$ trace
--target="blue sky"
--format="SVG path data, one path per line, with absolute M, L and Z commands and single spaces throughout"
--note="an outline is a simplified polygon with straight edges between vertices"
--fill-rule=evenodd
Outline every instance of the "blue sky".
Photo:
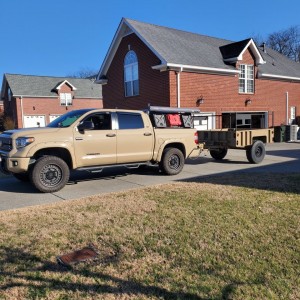
M 197 33 L 236 41 L 258 35 L 265 39 L 268 34 L 300 24 L 300 0 L 247 0 L 184 0 L 104 0 L 0 0 L 0 77 L 4 73 L 55 76 L 66 76 L 83 69 L 99 69 L 104 58 L 122 17 L 128 18 Z

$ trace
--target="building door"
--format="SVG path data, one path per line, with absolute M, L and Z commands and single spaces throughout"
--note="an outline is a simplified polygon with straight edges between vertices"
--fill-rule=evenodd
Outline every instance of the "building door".
M 206 112 L 208 113 L 204 113 L 196 114 L 194 116 L 194 128 L 198 130 L 208 130 L 215 129 L 216 123 L 216 117 L 214 112 Z
M 24 124 L 23 128 L 41 127 L 45 127 L 45 116 L 43 115 L 25 115 L 24 118 Z
M 225 112 L 227 113 L 222 113 L 222 128 L 228 128 L 247 129 L 251 129 L 268 128 L 268 112 Z
M 49 118 L 50 123 L 59 117 L 61 116 L 59 115 L 50 115 Z

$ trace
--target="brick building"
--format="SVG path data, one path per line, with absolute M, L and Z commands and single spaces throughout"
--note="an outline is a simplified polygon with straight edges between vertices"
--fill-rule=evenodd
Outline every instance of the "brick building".
M 90 79 L 83 79 L 59 77 L 53 77 L 25 75 L 5 74 L 3 78 L 1 94 L 1 99 L 3 99 L 5 115 L 11 118 L 14 122 L 15 128 L 36 127 L 46 125 L 59 116 L 65 113 L 69 110 L 85 108 L 103 108 L 102 97 L 102 87 Z
M 122 19 L 98 75 L 97 80 L 103 87 L 103 99 L 105 108 L 124 108 L 141 109 L 146 108 L 148 104 L 175 107 L 199 107 L 202 115 L 195 121 L 198 129 L 240 126 L 246 128 L 258 128 L 295 122 L 296 116 L 300 114 L 300 64 L 292 61 L 275 51 L 263 45 L 259 47 L 251 39 L 235 42 L 201 35 L 126 19 Z

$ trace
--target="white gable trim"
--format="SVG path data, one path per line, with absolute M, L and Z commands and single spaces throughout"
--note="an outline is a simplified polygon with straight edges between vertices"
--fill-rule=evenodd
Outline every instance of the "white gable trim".
M 72 90 L 76 90 L 78 89 L 69 82 L 70 81 L 65 80 L 54 89 L 59 90 L 60 90 L 60 89 L 64 84 L 68 84 L 72 89 Z
M 250 39 L 250 40 L 244 48 L 238 57 L 226 59 L 224 59 L 224 62 L 233 63 L 233 62 L 242 61 L 243 59 L 243 55 L 249 47 L 254 56 L 256 65 L 266 64 L 264 63 L 266 63 L 260 53 L 258 49 L 253 40 L 254 39 Z
M 152 52 L 160 59 L 162 63 L 166 63 L 165 59 L 159 55 L 157 51 L 135 30 L 135 28 L 130 25 L 125 18 L 122 18 L 122 19 L 116 32 L 108 51 L 103 62 L 97 77 L 96 83 L 98 83 L 102 76 L 105 76 L 108 70 L 115 55 L 123 37 L 133 33 L 135 33 Z
M 255 56 L 255 60 L 257 65 L 264 64 L 266 63 L 260 53 L 258 49 L 253 40 L 254 39 L 251 39 L 246 46 L 239 56 L 238 55 L 238 60 L 242 60 L 243 59 L 242 57 L 245 51 L 249 48 L 251 48 L 250 49 L 254 55 Z
M 240 73 L 240 71 L 239 70 L 235 70 L 218 68 L 205 67 L 188 65 L 175 64 L 169 63 L 165 63 L 167 64 L 156 65 L 158 66 L 153 66 L 152 69 L 156 70 L 165 71 L 169 70 L 180 71 L 194 72 L 203 73 L 213 74 L 230 75 L 235 75 Z

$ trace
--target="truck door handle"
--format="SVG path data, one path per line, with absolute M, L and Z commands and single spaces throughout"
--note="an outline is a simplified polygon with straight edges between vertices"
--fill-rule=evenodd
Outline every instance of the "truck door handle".
M 75 140 L 83 140 L 83 138 L 76 137 Z
M 149 132 L 147 132 L 143 134 L 145 135 L 143 136 L 151 136 L 153 134 Z
M 107 137 L 115 137 L 117 135 L 115 134 L 106 134 Z

